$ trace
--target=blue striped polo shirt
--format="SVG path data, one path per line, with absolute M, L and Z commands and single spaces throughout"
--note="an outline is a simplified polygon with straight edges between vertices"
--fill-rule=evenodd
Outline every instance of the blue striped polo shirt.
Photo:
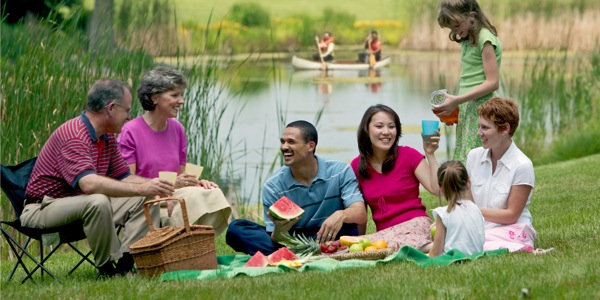
M 344 209 L 357 202 L 364 202 L 354 172 L 349 164 L 341 161 L 323 159 L 315 155 L 318 163 L 318 172 L 308 187 L 299 183 L 294 179 L 288 166 L 284 166 L 268 179 L 263 188 L 262 193 L 266 231 L 271 233 L 274 229 L 274 223 L 267 217 L 268 208 L 281 197 L 285 196 L 305 210 L 300 220 L 293 225 L 292 229 L 319 229 L 324 221 L 336 211 Z

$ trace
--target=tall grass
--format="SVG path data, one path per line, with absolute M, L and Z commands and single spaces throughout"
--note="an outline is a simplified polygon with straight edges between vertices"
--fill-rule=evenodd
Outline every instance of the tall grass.
M 152 59 L 141 51 L 116 52 L 105 55 L 91 55 L 87 50 L 87 37 L 79 31 L 66 28 L 59 30 L 41 22 L 11 27 L 1 23 L 2 62 L 1 75 L 2 105 L 0 109 L 2 132 L 1 140 L 2 146 L 1 160 L 3 164 L 14 164 L 37 154 L 48 137 L 63 122 L 80 114 L 84 108 L 88 89 L 95 80 L 104 77 L 112 77 L 135 85 L 143 71 L 152 66 Z
M 596 141 L 600 139 L 598 106 L 600 102 L 599 65 L 600 50 L 591 53 L 569 55 L 565 52 L 560 53 L 558 59 L 555 55 L 541 54 L 526 61 L 522 77 L 517 79 L 517 83 L 509 82 L 508 94 L 520 102 L 521 123 L 514 139 L 519 145 L 532 159 L 536 164 L 547 163 L 552 161 L 570 159 L 600 153 L 600 146 Z
M 115 7 L 116 12 L 115 25 L 115 34 L 121 47 L 127 49 L 134 49 L 142 47 L 147 54 L 154 55 L 175 55 L 179 49 L 176 21 L 176 15 L 173 2 L 169 0 L 158 0 L 144 1 L 122 0 L 119 5 Z
M 479 2 L 484 12 L 498 31 L 498 35 L 505 51 L 528 51 L 551 50 L 593 51 L 596 44 L 600 39 L 600 31 L 596 30 L 600 21 L 600 7 L 597 1 L 578 0 L 570 1 L 524 1 L 512 0 L 506 1 L 480 0 Z M 439 0 L 427 0 L 420 2 L 412 2 L 410 10 L 415 12 L 409 20 L 410 26 L 408 33 L 402 36 L 399 45 L 402 49 L 423 50 L 459 50 L 460 46 L 448 38 L 449 29 L 440 27 L 437 22 L 438 6 Z
M 231 78 L 225 80 L 220 73 L 223 68 L 227 69 L 229 66 L 219 65 L 219 61 L 213 57 L 202 60 L 195 60 L 190 64 L 180 64 L 186 70 L 188 85 L 184 96 L 187 103 L 182 110 L 179 119 L 186 129 L 188 144 L 188 160 L 204 166 L 203 177 L 221 184 L 233 178 L 222 177 L 224 168 L 228 165 L 230 151 L 231 135 L 235 122 L 237 113 L 243 109 L 243 105 L 236 110 L 229 120 L 225 120 L 225 114 L 229 109 L 228 95 L 227 93 Z M 227 186 L 221 187 L 227 192 Z

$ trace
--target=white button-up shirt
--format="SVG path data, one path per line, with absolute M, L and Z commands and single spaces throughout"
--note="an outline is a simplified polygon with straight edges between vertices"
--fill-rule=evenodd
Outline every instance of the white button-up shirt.
M 468 154 L 466 167 L 471 181 L 471 189 L 474 200 L 478 207 L 483 208 L 491 208 L 506 209 L 508 198 L 512 186 L 521 185 L 528 185 L 532 187 L 525 206 L 517 222 L 526 224 L 532 227 L 532 218 L 529 208 L 535 180 L 533 165 L 531 161 L 513 142 L 506 152 L 498 162 L 494 173 L 492 173 L 492 163 L 489 149 L 485 149 L 481 147 L 473 149 Z M 491 228 L 503 225 L 486 221 L 486 228 Z

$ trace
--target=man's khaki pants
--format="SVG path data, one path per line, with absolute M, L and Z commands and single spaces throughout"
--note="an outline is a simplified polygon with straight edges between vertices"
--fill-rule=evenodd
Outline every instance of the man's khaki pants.
M 22 225 L 26 227 L 37 228 L 51 228 L 63 226 L 81 220 L 83 224 L 83 229 L 95 259 L 95 265 L 99 267 L 110 261 L 115 261 L 121 257 L 122 253 L 129 252 L 129 246 L 147 234 L 148 230 L 143 210 L 143 204 L 147 198 L 141 196 L 113 198 L 100 194 L 91 194 L 55 199 L 46 196 L 40 204 L 30 204 L 26 205 L 20 218 Z M 150 210 L 155 228 L 159 228 L 160 216 L 158 207 L 151 206 Z M 119 241 L 116 230 L 116 225 L 123 226 L 122 234 L 123 242 Z

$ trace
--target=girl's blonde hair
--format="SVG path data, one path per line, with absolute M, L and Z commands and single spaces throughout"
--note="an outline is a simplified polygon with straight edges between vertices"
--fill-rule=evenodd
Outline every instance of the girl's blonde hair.
M 474 13 L 474 16 L 477 21 L 472 23 L 468 32 L 469 45 L 473 46 L 477 45 L 480 31 L 482 27 L 484 27 L 491 31 L 493 34 L 497 36 L 497 31 L 483 12 L 476 0 L 442 0 L 440 3 L 440 8 L 438 18 L 438 24 L 443 28 L 452 28 L 467 18 L 470 13 Z M 449 34 L 449 39 L 458 43 L 462 42 L 462 38 L 451 32 Z
M 465 194 L 469 187 L 469 177 L 466 169 L 462 162 L 455 160 L 451 160 L 443 163 L 439 168 L 437 173 L 438 179 L 438 183 L 444 196 L 448 203 L 448 207 L 447 211 L 451 212 Z

